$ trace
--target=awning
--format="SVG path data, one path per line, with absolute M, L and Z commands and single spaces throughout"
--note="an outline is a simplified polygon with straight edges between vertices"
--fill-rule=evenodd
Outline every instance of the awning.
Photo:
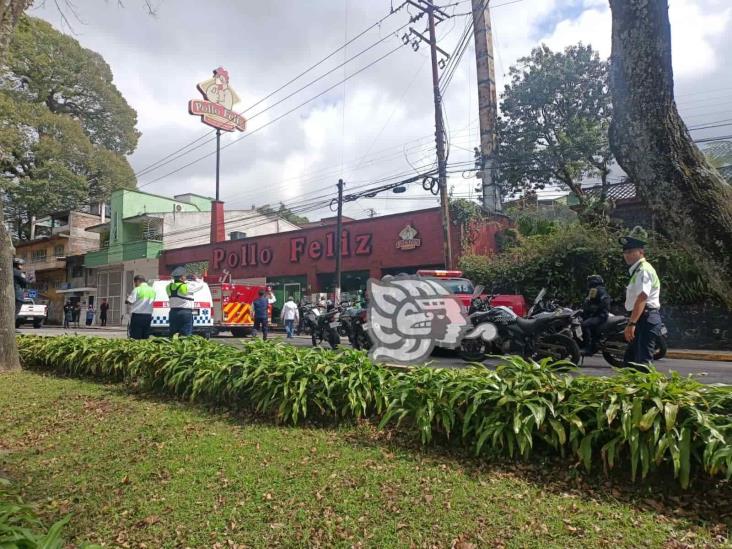
M 58 289 L 56 291 L 57 294 L 76 293 L 96 293 L 97 289 L 94 287 L 84 287 L 80 288 Z

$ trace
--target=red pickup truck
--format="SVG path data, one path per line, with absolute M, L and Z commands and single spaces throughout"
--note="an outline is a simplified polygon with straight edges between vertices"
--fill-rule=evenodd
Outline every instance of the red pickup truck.
M 438 280 L 444 287 L 460 298 L 467 310 L 470 306 L 475 288 L 472 282 L 468 279 L 463 277 L 463 272 L 458 270 L 418 270 L 417 275 L 427 278 Z M 522 295 L 500 294 L 494 296 L 490 303 L 494 306 L 506 306 L 511 308 L 519 317 L 525 317 L 528 311 L 527 303 Z M 481 296 L 485 297 L 486 293 Z

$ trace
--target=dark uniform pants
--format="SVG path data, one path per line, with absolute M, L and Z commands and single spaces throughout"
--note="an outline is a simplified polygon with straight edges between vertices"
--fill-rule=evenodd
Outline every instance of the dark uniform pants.
M 169 315 L 169 336 L 171 337 L 176 334 L 183 336 L 188 336 L 192 335 L 193 325 L 193 313 L 192 309 L 182 308 L 171 308 Z
M 596 343 L 599 327 L 606 322 L 608 317 L 606 315 L 590 316 L 582 321 L 582 334 L 584 346 L 588 348 Z
M 150 330 L 152 315 L 148 314 L 133 313 L 131 316 L 129 330 L 130 338 L 135 339 L 148 339 L 150 335 Z
M 661 337 L 662 321 L 660 314 L 658 310 L 647 310 L 640 318 L 635 328 L 635 338 L 628 345 L 624 359 L 624 365 L 627 366 L 631 363 L 640 364 L 651 364 L 656 347 L 657 338 Z
M 17 319 L 18 316 L 22 307 L 23 302 L 21 301 L 16 300 L 15 303 L 15 318 Z
M 263 340 L 266 340 L 268 335 L 268 318 L 255 318 L 254 321 L 254 328 L 253 326 L 254 331 L 261 330 L 262 334 Z

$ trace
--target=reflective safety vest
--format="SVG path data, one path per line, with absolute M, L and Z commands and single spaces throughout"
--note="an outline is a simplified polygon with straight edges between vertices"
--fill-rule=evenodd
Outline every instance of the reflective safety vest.
M 660 289 L 660 279 L 657 274 L 653 266 L 646 260 L 642 260 L 634 271 L 632 275 L 630 280 L 630 284 L 636 283 L 635 282 L 639 272 L 647 272 L 651 276 L 652 284 L 652 288 L 656 289 Z
M 170 299 L 170 308 L 193 308 L 193 304 L 194 298 L 189 296 L 188 295 L 188 285 L 184 282 L 177 282 L 173 281 L 166 288 L 166 292 Z

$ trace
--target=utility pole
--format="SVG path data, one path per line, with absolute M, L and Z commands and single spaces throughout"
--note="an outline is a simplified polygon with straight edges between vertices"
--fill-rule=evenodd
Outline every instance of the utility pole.
M 437 46 L 435 27 L 435 20 L 443 21 L 449 16 L 430 0 L 406 0 L 409 4 L 421 10 L 422 14 L 411 19 L 415 21 L 425 13 L 428 17 L 428 27 L 429 35 L 426 37 L 410 27 L 410 34 L 417 37 L 413 43 L 413 49 L 418 49 L 419 41 L 426 42 L 430 48 L 435 116 L 435 132 L 438 173 L 438 185 L 440 196 L 441 211 L 443 228 L 443 247 L 445 268 L 449 269 L 453 267 L 452 256 L 452 249 L 450 237 L 450 222 L 449 201 L 447 191 L 447 178 L 444 123 L 442 113 L 442 101 L 439 86 L 438 63 L 437 55 L 438 51 L 445 57 L 450 56 Z M 409 40 L 406 36 L 402 38 L 407 44 Z M 444 67 L 444 59 L 439 64 Z
M 335 271 L 334 294 L 334 299 L 335 303 L 340 303 L 341 293 L 341 278 L 342 260 L 341 256 L 342 236 L 342 219 L 343 191 L 344 183 L 342 179 L 339 179 L 337 186 L 338 190 L 337 211 L 337 217 L 335 241 Z
M 494 158 L 497 145 L 496 129 L 497 123 L 497 99 L 491 21 L 489 7 L 489 0 L 471 0 L 474 26 L 474 36 L 476 60 L 479 108 L 481 167 L 483 207 L 490 213 L 502 212 L 500 189 L 495 182 Z

